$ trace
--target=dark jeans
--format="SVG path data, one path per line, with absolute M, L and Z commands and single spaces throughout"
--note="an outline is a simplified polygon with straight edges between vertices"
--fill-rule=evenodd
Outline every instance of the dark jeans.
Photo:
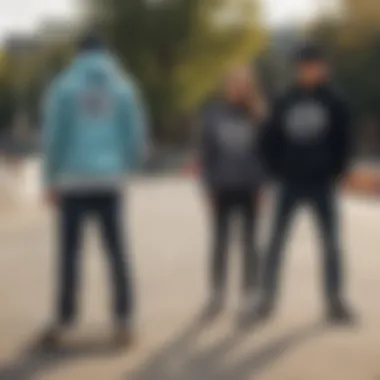
M 333 185 L 324 184 L 322 185 L 290 185 L 284 186 L 280 193 L 278 201 L 274 223 L 273 235 L 271 239 L 268 253 L 266 259 L 264 270 L 264 290 L 267 296 L 273 299 L 276 295 L 279 272 L 281 264 L 283 247 L 288 234 L 292 218 L 297 208 L 302 204 L 306 204 L 311 207 L 317 221 L 321 234 L 321 239 L 323 247 L 324 277 L 325 294 L 329 301 L 335 300 L 340 295 L 342 278 L 341 269 L 341 261 L 339 244 L 338 221 L 336 207 L 336 199 L 335 190 Z
M 212 200 L 214 245 L 212 254 L 211 277 L 211 284 L 213 291 L 224 293 L 226 284 L 229 235 L 233 213 L 238 212 L 241 218 L 242 226 L 243 260 L 242 259 L 243 275 L 243 291 L 248 292 L 255 289 L 257 284 L 258 262 L 257 253 L 255 249 L 255 237 L 254 233 L 258 203 L 258 190 L 238 190 L 234 191 L 229 191 L 215 192 L 211 194 Z
M 104 193 L 62 195 L 59 206 L 59 217 L 60 253 L 59 268 L 58 319 L 60 323 L 69 323 L 75 318 L 76 310 L 76 304 L 79 270 L 79 260 L 80 246 L 85 219 L 90 216 L 94 217 L 100 224 L 103 239 L 105 243 L 109 263 L 114 295 L 114 315 L 119 319 L 127 318 L 132 310 L 131 286 L 129 277 L 126 253 L 123 244 L 123 224 L 121 220 L 122 212 L 122 196 L 115 192 L 102 192 Z

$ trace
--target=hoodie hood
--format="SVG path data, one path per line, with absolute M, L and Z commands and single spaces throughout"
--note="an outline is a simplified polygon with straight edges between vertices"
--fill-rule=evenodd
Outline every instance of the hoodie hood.
M 122 77 L 126 79 L 125 71 L 123 72 L 120 65 L 113 56 L 106 51 L 98 51 L 94 52 L 87 52 L 79 54 L 74 60 L 70 69 L 68 69 L 76 76 L 83 76 L 88 81 L 95 84 L 106 82 L 113 79 L 118 80 Z

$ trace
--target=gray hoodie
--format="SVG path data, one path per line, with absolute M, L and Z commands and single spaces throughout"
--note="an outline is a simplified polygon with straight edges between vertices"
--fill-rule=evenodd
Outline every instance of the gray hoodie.
M 220 100 L 206 107 L 201 114 L 201 144 L 200 151 L 203 178 L 207 187 L 213 190 L 221 191 L 226 190 L 249 190 L 259 185 L 262 179 L 262 173 L 257 145 L 259 133 L 259 122 L 250 115 L 247 110 L 238 107 L 224 101 Z

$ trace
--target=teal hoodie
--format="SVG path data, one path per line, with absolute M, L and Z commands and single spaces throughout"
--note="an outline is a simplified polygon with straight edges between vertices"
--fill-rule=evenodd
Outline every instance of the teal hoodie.
M 44 178 L 46 187 L 61 189 L 82 187 L 111 186 L 118 185 L 123 182 L 126 174 L 137 167 L 141 159 L 147 138 L 147 130 L 146 119 L 137 89 L 130 78 L 124 74 L 110 54 L 105 51 L 81 53 L 74 61 L 69 68 L 54 81 L 48 90 L 44 104 L 43 120 L 44 160 Z

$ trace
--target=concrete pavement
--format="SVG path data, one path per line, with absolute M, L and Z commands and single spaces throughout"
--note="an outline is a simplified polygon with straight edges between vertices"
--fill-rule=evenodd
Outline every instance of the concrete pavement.
M 277 316 L 269 324 L 242 333 L 235 329 L 236 306 L 239 300 L 239 244 L 232 245 L 231 290 L 225 314 L 218 323 L 203 329 L 195 321 L 206 299 L 208 231 L 207 217 L 199 188 L 190 180 L 166 179 L 142 179 L 133 184 L 126 208 L 129 212 L 129 233 L 138 302 L 139 342 L 131 352 L 109 352 L 102 344 L 109 332 L 110 322 L 108 296 L 107 269 L 104 256 L 97 239 L 96 227 L 90 224 L 82 258 L 84 273 L 81 290 L 82 304 L 77 343 L 70 352 L 48 355 L 29 350 L 30 344 L 49 320 L 53 307 L 55 262 L 53 214 L 40 206 L 26 205 L 23 210 L 0 216 L 0 380 L 83 380 L 217 380 L 376 380 L 380 379 L 380 254 L 380 203 L 363 199 L 346 198 L 342 200 L 343 230 L 347 272 L 347 291 L 350 301 L 360 315 L 360 324 L 353 328 L 334 329 L 321 324 L 324 310 L 320 274 L 320 256 L 313 224 L 306 211 L 300 213 L 293 226 L 292 237 L 286 251 L 287 258 L 284 270 L 282 295 Z M 262 208 L 263 223 L 260 245 L 265 245 L 267 226 L 270 220 L 270 206 Z

